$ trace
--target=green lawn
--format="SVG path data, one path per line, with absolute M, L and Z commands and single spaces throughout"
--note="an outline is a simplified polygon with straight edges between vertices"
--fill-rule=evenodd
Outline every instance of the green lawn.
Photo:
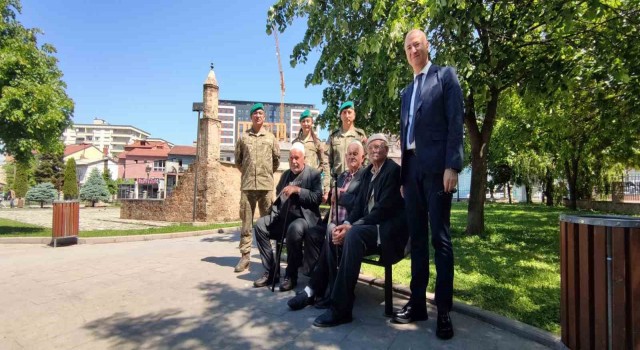
M 208 230 L 227 227 L 236 227 L 240 225 L 239 221 L 234 223 L 214 224 L 200 226 L 196 226 L 189 224 L 179 224 L 162 227 L 156 227 L 143 229 L 123 230 L 103 230 L 81 231 L 79 237 L 98 237 L 117 236 L 140 235 L 180 232 Z M 51 229 L 39 226 L 21 223 L 21 222 L 0 218 L 0 237 L 51 237 Z
M 559 214 L 571 212 L 564 208 L 550 208 L 541 205 L 503 204 L 487 204 L 485 208 L 487 234 L 481 237 L 464 235 L 464 229 L 466 225 L 467 207 L 465 203 L 454 203 L 452 211 L 452 236 L 455 260 L 454 299 L 512 318 L 557 334 L 560 332 L 560 273 L 559 250 Z M 409 257 L 394 266 L 393 271 L 394 282 L 408 286 L 411 278 Z M 362 271 L 366 274 L 384 277 L 383 268 L 363 264 Z M 433 261 L 433 250 L 431 250 L 430 277 L 428 290 L 433 293 L 435 280 L 435 267 Z

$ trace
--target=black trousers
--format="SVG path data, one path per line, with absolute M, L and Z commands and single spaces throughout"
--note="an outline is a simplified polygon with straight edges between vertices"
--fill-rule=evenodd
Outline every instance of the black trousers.
M 302 265 L 303 255 L 303 244 L 309 246 L 318 245 L 312 239 L 312 235 L 305 234 L 309 227 L 307 222 L 304 218 L 294 217 L 289 213 L 286 224 L 283 218 L 278 218 L 272 223 L 272 216 L 267 215 L 258 219 L 254 227 L 254 233 L 265 271 L 271 274 L 276 272 L 271 270 L 275 267 L 273 250 L 270 241 L 271 239 L 278 240 L 282 239 L 283 231 L 286 227 L 285 239 L 287 250 L 287 263 L 286 276 L 293 279 L 297 279 L 298 275 L 298 269 Z M 304 265 L 313 266 L 316 261 L 307 261 Z M 314 254 L 307 254 L 307 259 L 314 259 L 308 256 Z
M 351 315 L 355 296 L 354 291 L 357 281 L 363 257 L 375 251 L 377 247 L 378 230 L 376 225 L 354 225 L 348 232 L 343 243 L 340 261 L 333 287 L 331 291 L 331 307 L 334 312 L 339 315 Z
M 326 229 L 325 238 L 320 251 L 319 257 L 310 277 L 309 286 L 317 297 L 328 297 L 333 286 L 337 273 L 338 260 L 340 257 L 341 249 L 333 244 L 332 239 L 332 230 L 337 225 L 330 223 Z
M 435 300 L 439 312 L 448 312 L 452 309 L 454 269 L 454 258 L 450 234 L 450 221 L 452 194 L 441 193 L 444 189 L 443 178 L 443 173 L 432 173 L 426 172 L 413 154 L 405 153 L 403 159 L 403 166 L 407 168 L 405 172 L 406 176 L 403 180 L 403 189 L 408 226 L 411 240 L 411 273 L 412 277 L 410 285 L 411 293 L 410 303 L 415 307 L 426 307 L 426 290 L 429 278 L 429 249 L 428 245 L 429 227 L 431 228 L 431 240 L 435 253 L 436 277 Z

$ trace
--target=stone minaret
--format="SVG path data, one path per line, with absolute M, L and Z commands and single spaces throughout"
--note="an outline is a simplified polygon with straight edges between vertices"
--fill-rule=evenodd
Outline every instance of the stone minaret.
M 221 122 L 218 118 L 218 108 L 219 88 L 212 65 L 211 69 L 203 86 L 203 115 L 199 122 L 200 123 L 199 138 L 197 143 L 198 147 L 198 154 L 199 162 L 210 165 L 214 162 L 218 162 L 220 157 L 220 136 Z
M 208 222 L 221 222 L 238 221 L 240 188 L 240 174 L 234 164 L 220 162 L 220 136 L 221 122 L 218 118 L 218 105 L 219 87 L 212 67 L 203 86 L 203 113 L 198 121 L 197 160 L 181 177 L 180 183 L 165 201 L 153 201 L 123 200 L 121 210 L 121 218 L 183 222 L 191 221 Z

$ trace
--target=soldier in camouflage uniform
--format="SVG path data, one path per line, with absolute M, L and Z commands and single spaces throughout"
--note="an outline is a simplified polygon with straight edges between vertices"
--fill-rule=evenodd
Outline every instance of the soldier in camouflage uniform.
M 329 161 L 332 167 L 332 174 L 341 174 L 348 169 L 345 163 L 345 158 L 348 146 L 353 140 L 357 140 L 366 145 L 367 137 L 363 130 L 355 127 L 354 123 L 356 116 L 353 101 L 346 101 L 340 107 L 339 112 L 342 123 L 342 127 L 332 132 L 329 139 Z
M 297 137 L 292 143 L 298 142 L 303 144 L 305 149 L 305 164 L 321 172 L 323 188 L 323 202 L 326 202 L 329 191 L 330 181 L 331 176 L 327 159 L 324 149 L 324 145 L 318 138 L 313 129 L 313 118 L 309 109 L 305 109 L 300 116 L 300 122 L 301 128 Z
M 252 225 L 256 204 L 258 205 L 260 216 L 268 215 L 272 200 L 272 191 L 274 187 L 274 181 L 273 174 L 279 166 L 279 148 L 277 139 L 272 133 L 262 127 L 265 119 L 264 106 L 260 103 L 255 103 L 250 110 L 252 122 L 252 128 L 244 132 L 237 141 L 235 151 L 235 163 L 242 173 L 241 184 L 240 215 L 242 222 L 241 235 L 239 248 L 242 256 L 234 271 L 241 272 L 249 267 L 252 241 Z

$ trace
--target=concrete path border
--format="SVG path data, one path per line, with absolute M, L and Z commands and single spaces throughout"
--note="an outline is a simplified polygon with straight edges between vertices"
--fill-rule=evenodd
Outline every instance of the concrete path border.
M 454 301 L 453 310 L 495 326 L 527 339 L 556 350 L 568 349 L 561 341 L 559 336 L 543 330 L 526 324 L 462 302 Z M 156 234 L 123 236 L 78 238 L 78 244 L 98 244 L 146 241 L 208 235 L 216 233 L 230 233 L 237 231 L 240 227 L 231 227 L 209 230 Z M 51 244 L 51 237 L 6 237 L 0 239 L 0 244 Z M 384 289 L 384 280 L 361 274 L 358 279 L 362 283 Z M 405 298 L 410 297 L 410 289 L 406 286 L 395 284 L 392 291 Z M 435 305 L 434 293 L 427 293 L 427 299 L 430 304 Z

